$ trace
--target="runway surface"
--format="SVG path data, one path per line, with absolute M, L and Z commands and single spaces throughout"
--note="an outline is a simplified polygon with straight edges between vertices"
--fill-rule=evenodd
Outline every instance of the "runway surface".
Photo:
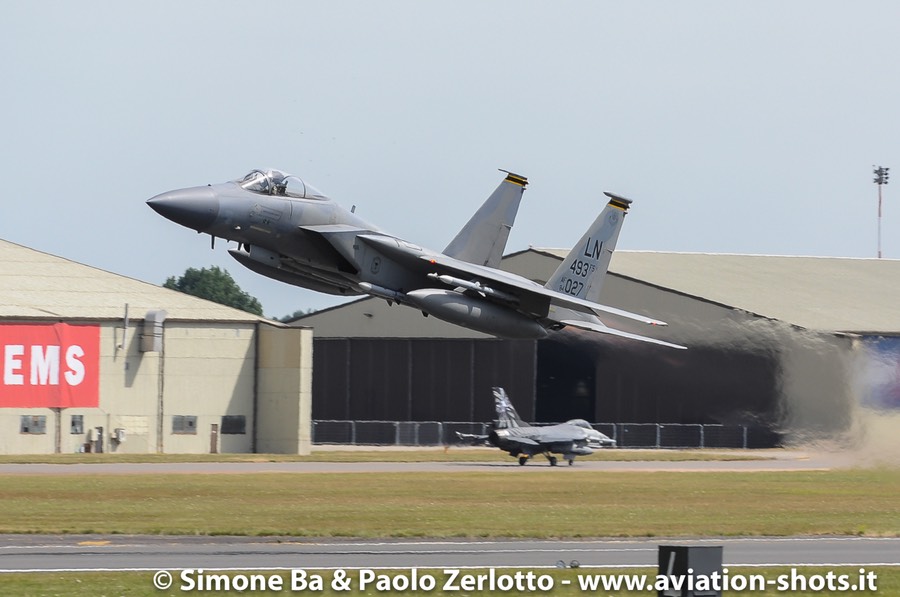
M 748 565 L 887 565 L 900 566 L 900 538 L 751 538 L 600 540 L 378 541 L 324 540 L 282 537 L 251 538 L 243 537 L 97 536 L 1 535 L 0 540 L 0 571 L 178 570 L 187 568 L 257 570 L 275 569 L 386 568 L 481 568 L 490 567 L 529 568 L 552 567 L 560 560 L 569 563 L 576 559 L 582 567 L 632 567 L 657 565 L 657 545 L 720 545 L 724 547 L 724 563 L 729 566 Z
M 231 462 L 153 463 L 41 464 L 0 464 L 0 475 L 121 474 L 236 474 L 259 473 L 316 473 L 467 472 L 513 472 L 527 475 L 529 471 L 551 469 L 546 460 L 539 458 L 525 466 L 519 466 L 515 459 L 505 458 L 498 452 L 497 461 L 473 462 Z M 738 472 L 827 470 L 844 464 L 832 454 L 780 451 L 767 453 L 767 458 L 758 460 L 708 461 L 608 461 L 576 460 L 574 466 L 559 466 L 554 469 L 562 473 L 571 473 L 597 471 L 633 471 Z

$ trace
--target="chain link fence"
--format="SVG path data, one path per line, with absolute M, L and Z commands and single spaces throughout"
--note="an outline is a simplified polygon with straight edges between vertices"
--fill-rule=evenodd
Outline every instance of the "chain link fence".
M 777 447 L 781 445 L 781 435 L 767 427 L 742 425 L 696 424 L 663 424 L 599 423 L 592 426 L 614 440 L 619 448 L 723 448 L 756 449 Z M 459 422 L 438 422 L 313 420 L 313 444 L 401 446 L 436 446 L 461 444 L 455 433 L 486 435 L 491 431 L 491 423 Z

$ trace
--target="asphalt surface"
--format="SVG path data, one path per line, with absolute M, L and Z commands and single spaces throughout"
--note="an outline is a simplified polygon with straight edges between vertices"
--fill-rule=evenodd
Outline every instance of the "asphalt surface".
M 476 462 L 235 462 L 147 463 L 47 464 L 0 464 L 0 475 L 123 474 L 236 474 L 259 473 L 325 473 L 452 472 L 504 471 L 524 474 L 531 470 L 551 468 L 546 460 L 538 456 L 526 466 L 520 466 L 515 459 L 505 458 L 498 452 L 496 461 Z M 605 461 L 577 460 L 573 466 L 559 465 L 556 470 L 569 472 L 590 471 L 678 471 L 701 472 L 782 471 L 825 470 L 841 465 L 834 456 L 826 453 L 814 453 L 782 451 L 766 453 L 767 459 L 723 461 Z
M 311 540 L 286 537 L 249 538 L 243 537 L 101 536 L 1 535 L 0 540 L 0 571 L 178 570 L 187 568 L 257 570 L 275 569 L 384 568 L 417 568 L 552 567 L 559 561 L 578 561 L 582 567 L 623 567 L 656 566 L 658 545 L 723 545 L 725 565 L 858 565 L 863 566 L 886 565 L 900 566 L 900 538 L 751 538 L 602 540 L 392 541 Z

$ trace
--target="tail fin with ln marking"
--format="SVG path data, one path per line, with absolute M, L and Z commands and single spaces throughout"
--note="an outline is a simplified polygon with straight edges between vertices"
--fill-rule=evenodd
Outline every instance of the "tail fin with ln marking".
M 546 284 L 546 288 L 581 299 L 596 303 L 626 214 L 632 201 L 608 192 L 604 194 L 610 198 L 609 202 L 582 237 L 569 253 Z

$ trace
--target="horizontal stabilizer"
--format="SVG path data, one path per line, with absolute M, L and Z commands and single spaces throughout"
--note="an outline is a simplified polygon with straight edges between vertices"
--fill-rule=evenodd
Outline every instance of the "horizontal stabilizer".
M 657 326 L 668 326 L 666 322 L 654 319 L 630 312 L 612 307 L 596 303 L 592 303 L 589 308 L 595 311 L 600 311 L 637 321 L 647 324 Z
M 564 325 L 595 332 L 627 338 L 660 345 L 677 349 L 685 349 L 688 347 L 672 343 L 619 330 L 600 324 L 596 324 L 591 322 L 575 320 L 565 320 L 560 322 Z
M 467 442 L 471 445 L 479 445 L 483 444 L 488 441 L 489 436 L 485 435 L 473 434 L 468 434 L 460 432 L 456 432 L 457 437 L 461 441 Z

